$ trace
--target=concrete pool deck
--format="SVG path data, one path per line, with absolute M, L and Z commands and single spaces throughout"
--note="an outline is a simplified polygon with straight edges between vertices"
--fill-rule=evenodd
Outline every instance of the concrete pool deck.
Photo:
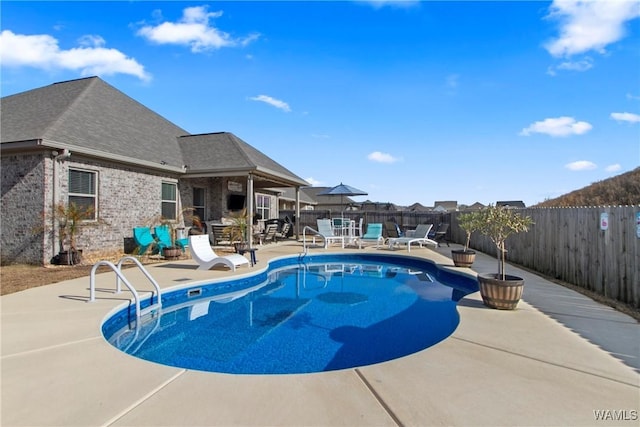
M 376 365 L 317 374 L 256 376 L 218 374 L 167 367 L 128 356 L 105 342 L 99 328 L 107 313 L 129 299 L 130 293 L 113 294 L 115 274 L 104 273 L 96 275 L 97 301 L 88 304 L 89 277 L 23 291 L 1 297 L 2 356 L 1 361 L 1 426 L 371 426 L 572 425 L 637 425 L 640 412 L 640 325 L 632 318 L 528 272 L 509 266 L 509 273 L 525 276 L 525 294 L 516 311 L 501 311 L 485 308 L 477 292 L 459 301 L 460 325 L 448 339 L 419 353 Z M 220 270 L 197 271 L 194 260 L 181 260 L 147 267 L 163 288 L 213 278 L 248 274 L 245 267 L 234 273 Z M 248 272 L 265 268 L 269 258 L 300 253 L 302 245 L 291 241 L 259 247 L 257 265 Z M 452 266 L 447 246 L 412 250 L 408 255 L 429 258 L 440 265 Z M 495 270 L 496 260 L 480 253 L 472 269 L 483 273 Z M 134 283 L 149 283 L 137 270 L 126 270 L 126 276 Z M 310 252 L 329 253 L 335 250 L 314 249 Z M 393 252 L 407 254 L 406 249 Z

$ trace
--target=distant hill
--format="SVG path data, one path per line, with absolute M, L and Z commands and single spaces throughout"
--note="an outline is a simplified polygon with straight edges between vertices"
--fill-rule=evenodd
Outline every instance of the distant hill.
M 629 172 L 604 180 L 596 182 L 588 186 L 559 197 L 547 200 L 536 205 L 536 207 L 560 207 L 583 206 L 622 205 L 640 205 L 640 167 Z

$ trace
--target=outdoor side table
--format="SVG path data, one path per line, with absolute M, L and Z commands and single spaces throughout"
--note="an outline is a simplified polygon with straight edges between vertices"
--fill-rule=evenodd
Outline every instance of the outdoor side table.
M 244 255 L 244 253 L 249 252 L 250 256 L 250 263 L 252 267 L 253 265 L 257 263 L 256 256 L 255 252 L 259 249 L 256 248 L 247 248 L 243 249 L 238 249 L 238 253 L 241 255 Z

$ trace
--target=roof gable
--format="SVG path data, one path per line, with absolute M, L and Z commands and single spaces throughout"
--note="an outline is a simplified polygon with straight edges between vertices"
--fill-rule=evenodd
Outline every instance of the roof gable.
M 457 201 L 435 201 L 434 204 L 434 210 L 440 210 L 439 207 L 442 210 L 447 211 L 456 211 L 458 207 L 458 205 Z

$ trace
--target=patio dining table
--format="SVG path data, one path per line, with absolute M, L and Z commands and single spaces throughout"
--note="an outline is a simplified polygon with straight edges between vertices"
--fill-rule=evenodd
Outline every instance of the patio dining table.
M 332 218 L 332 225 L 335 235 L 341 236 L 345 236 L 345 244 L 355 244 L 356 240 L 358 236 L 358 229 L 356 225 L 356 221 L 348 218 L 339 217 L 335 218 Z

